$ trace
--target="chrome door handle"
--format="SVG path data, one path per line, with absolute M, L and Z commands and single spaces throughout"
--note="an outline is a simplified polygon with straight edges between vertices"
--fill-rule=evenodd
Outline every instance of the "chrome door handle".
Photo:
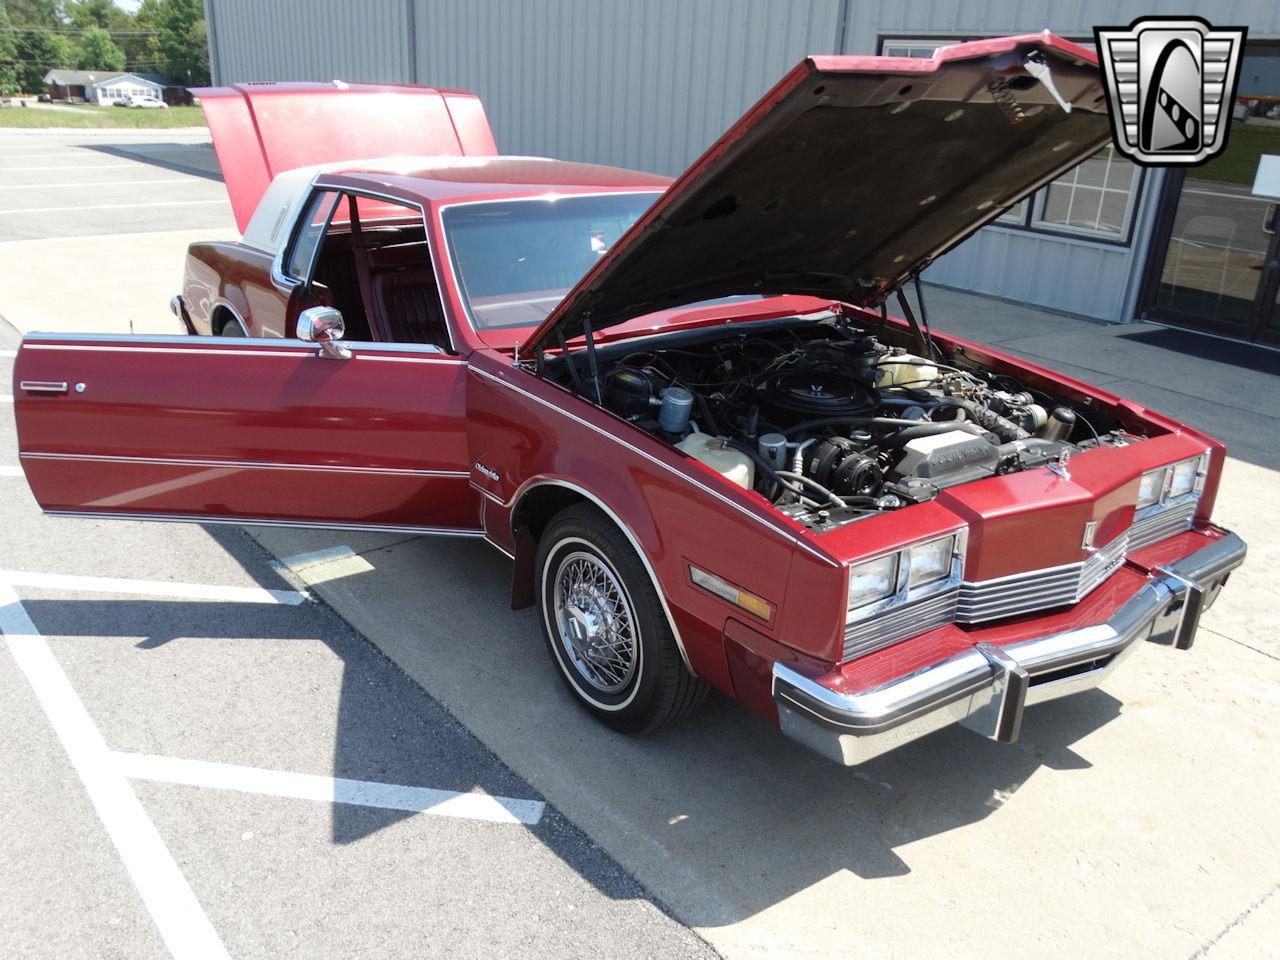
M 52 381 L 21 381 L 19 385 L 20 389 L 29 393 L 48 393 L 53 394 L 68 392 L 68 383 L 65 381 L 58 382 Z

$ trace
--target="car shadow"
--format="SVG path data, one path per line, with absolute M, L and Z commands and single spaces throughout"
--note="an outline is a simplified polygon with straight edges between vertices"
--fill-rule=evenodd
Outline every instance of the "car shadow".
M 167 170 L 221 182 L 223 178 L 211 145 L 198 143 L 146 141 L 141 143 L 85 144 L 84 148 L 112 156 L 146 164 Z
M 330 772 L 339 777 L 528 797 L 541 795 L 646 886 L 648 894 L 623 879 L 591 843 L 567 842 L 562 819 L 546 819 L 531 832 L 589 881 L 611 896 L 650 898 L 685 924 L 719 927 L 745 919 L 842 870 L 870 880 L 908 875 L 913 867 L 898 851 L 914 842 L 978 823 L 1001 809 L 1039 769 L 1072 770 L 1090 766 L 1071 746 L 1118 715 L 1121 703 L 1098 690 L 1029 710 L 1019 743 L 998 745 L 959 729 L 945 730 L 854 769 L 839 767 L 785 739 L 775 727 L 715 693 L 686 721 L 655 736 L 619 736 L 586 716 L 568 696 L 551 667 L 532 612 L 508 609 L 509 562 L 480 541 L 420 538 L 361 553 L 374 569 L 313 588 L 346 622 L 318 603 L 286 607 L 139 601 L 29 602 L 32 619 L 51 635 L 95 632 L 134 638 L 142 652 L 158 649 L 180 636 L 280 642 L 292 638 L 322 639 L 344 664 Z M 235 528 L 211 527 L 207 531 L 265 587 L 284 586 L 259 546 Z M 334 805 L 332 840 L 347 844 L 406 817 L 405 813 Z M 295 530 L 292 540 L 320 549 L 342 542 L 339 533 Z M 465 743 L 493 766 L 455 760 Z M 239 709 L 234 684 L 228 685 L 226 709 Z

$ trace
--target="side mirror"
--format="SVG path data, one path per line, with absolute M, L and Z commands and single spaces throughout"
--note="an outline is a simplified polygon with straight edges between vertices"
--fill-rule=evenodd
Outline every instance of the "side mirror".
M 350 359 L 351 353 L 339 343 L 345 332 L 344 320 L 339 310 L 331 307 L 319 306 L 305 309 L 299 315 L 296 328 L 297 339 L 308 342 L 318 343 L 321 348 L 319 355 L 333 359 Z

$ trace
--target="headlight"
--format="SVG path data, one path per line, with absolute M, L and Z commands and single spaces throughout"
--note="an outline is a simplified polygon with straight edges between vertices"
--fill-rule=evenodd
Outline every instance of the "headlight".
M 1200 457 L 1175 464 L 1172 468 L 1172 477 L 1169 488 L 1169 498 L 1173 499 L 1191 493 L 1194 488 L 1200 464 Z
M 909 588 L 915 588 L 938 581 L 950 573 L 954 541 L 954 535 L 917 545 L 909 549 L 907 555 Z
M 1207 469 L 1208 453 L 1196 457 L 1176 462 L 1144 473 L 1141 478 L 1136 508 L 1140 511 L 1197 493 L 1201 489 Z
M 947 587 L 945 583 L 952 574 L 955 554 L 962 551 L 963 534 L 952 534 L 908 546 L 897 552 L 852 565 L 849 571 L 848 615 L 850 621 L 876 615 L 887 608 L 921 599 Z
M 853 610 L 892 596 L 896 591 L 898 565 L 899 555 L 895 553 L 855 565 L 850 568 L 848 609 Z
M 1161 469 L 1144 473 L 1141 479 L 1137 503 L 1137 508 L 1141 509 L 1157 503 L 1161 498 L 1163 491 L 1164 483 L 1168 468 Z

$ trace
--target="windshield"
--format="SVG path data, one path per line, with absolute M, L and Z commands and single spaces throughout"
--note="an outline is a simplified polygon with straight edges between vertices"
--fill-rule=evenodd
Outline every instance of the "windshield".
M 493 201 L 456 205 L 444 209 L 442 219 L 455 276 L 476 330 L 536 326 L 660 194 L 656 192 Z

